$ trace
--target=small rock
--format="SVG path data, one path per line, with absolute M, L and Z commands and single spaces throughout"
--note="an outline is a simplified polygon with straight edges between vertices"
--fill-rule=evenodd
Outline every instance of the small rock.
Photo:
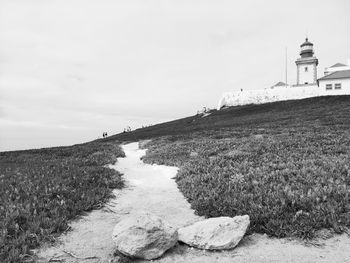
M 132 260 L 125 256 L 116 256 L 116 257 L 112 259 L 107 263 L 130 263 L 131 261 Z
M 216 160 L 217 158 L 217 156 L 209 156 L 209 160 L 212 161 Z
M 239 156 L 248 155 L 248 153 L 238 150 L 232 150 L 228 152 L 227 151 L 226 156 L 230 157 L 234 157 L 232 158 Z
M 178 235 L 177 230 L 171 226 L 161 218 L 155 215 L 148 213 L 142 214 L 126 218 L 119 222 L 114 228 L 112 237 L 119 252 L 130 257 L 145 259 L 154 259 L 159 257 L 167 250 L 176 244 Z
M 178 229 L 179 241 L 180 241 L 189 245 L 195 247 L 203 249 L 214 250 L 231 249 L 235 247 L 243 237 L 249 225 L 250 222 L 248 214 L 243 216 L 229 217 L 219 217 L 206 219 L 202 221 L 197 222 L 189 226 Z
M 198 153 L 196 152 L 191 152 L 190 155 L 190 157 L 197 157 L 198 155 Z
M 262 139 L 265 137 L 261 134 L 258 134 L 254 135 L 254 138 L 260 140 L 258 139 Z

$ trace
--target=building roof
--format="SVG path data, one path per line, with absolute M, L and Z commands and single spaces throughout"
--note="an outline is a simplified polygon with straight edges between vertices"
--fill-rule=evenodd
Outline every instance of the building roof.
M 317 80 L 322 80 L 339 79 L 350 78 L 350 70 L 345 70 L 341 71 L 336 71 Z
M 309 38 L 306 38 L 304 43 L 301 44 L 301 48 L 302 47 L 306 45 L 310 45 L 313 46 L 313 42 L 312 44 L 308 39 Z
M 286 86 L 286 83 L 280 81 L 274 85 L 274 87 L 281 86 Z
M 337 63 L 330 67 L 331 68 L 338 67 L 342 67 L 347 65 L 341 63 Z
M 285 82 L 280 81 L 274 85 L 270 87 L 272 89 L 276 87 L 288 86 L 286 85 L 288 84 L 283 83 Z

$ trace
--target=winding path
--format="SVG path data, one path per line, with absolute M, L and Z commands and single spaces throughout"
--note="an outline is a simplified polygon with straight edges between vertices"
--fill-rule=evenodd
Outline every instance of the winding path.
M 103 263 L 111 262 L 115 250 L 111 236 L 112 231 L 117 222 L 142 210 L 151 212 L 162 217 L 175 226 L 180 227 L 202 219 L 195 215 L 189 204 L 179 191 L 173 178 L 177 172 L 178 168 L 159 165 L 151 165 L 143 163 L 140 159 L 147 150 L 140 150 L 137 143 L 131 143 L 123 146 L 126 158 L 118 158 L 118 162 L 110 167 L 122 172 L 127 183 L 126 189 L 114 191 L 115 197 L 102 209 L 96 210 L 71 223 L 72 230 L 62 235 L 55 246 L 41 248 L 37 253 L 40 262 L 47 262 L 51 259 L 60 259 L 65 263 L 80 262 Z M 325 243 L 323 247 L 306 246 L 300 242 L 283 239 L 272 239 L 262 235 L 253 235 L 244 238 L 238 247 L 232 251 L 214 252 L 193 249 L 184 245 L 178 245 L 169 251 L 161 258 L 155 262 L 165 263 L 176 262 L 280 262 L 350 262 L 350 238 L 344 234 L 321 242 Z

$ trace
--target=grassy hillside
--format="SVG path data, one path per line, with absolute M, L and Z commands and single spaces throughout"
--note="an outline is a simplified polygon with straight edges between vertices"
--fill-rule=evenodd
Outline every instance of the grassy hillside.
M 142 129 L 126 134 L 119 134 L 109 139 L 132 140 L 154 138 L 147 146 L 149 150 L 145 158 L 145 162 L 180 166 L 180 170 L 176 180 L 180 189 L 198 214 L 208 216 L 233 216 L 241 214 L 250 214 L 251 221 L 250 231 L 264 233 L 279 237 L 292 236 L 312 238 L 317 230 L 327 228 L 342 234 L 350 224 L 350 96 L 339 96 L 335 97 L 322 97 L 302 100 L 233 107 L 220 111 L 215 111 L 207 117 L 195 116 Z
M 15 263 L 22 262 L 34 262 L 30 250 L 37 247 L 43 242 L 54 241 L 54 237 L 68 229 L 68 221 L 85 211 L 100 207 L 110 197 L 113 188 L 120 188 L 124 185 L 121 176 L 117 171 L 104 167 L 107 164 L 114 163 L 118 157 L 125 156 L 120 147 L 112 143 L 89 143 L 67 147 L 48 148 L 36 150 L 5 152 L 0 152 L 0 262 L 11 262 Z
M 220 130 L 221 134 L 225 129 L 227 134 L 234 133 L 243 136 L 251 131 L 264 128 L 281 130 L 288 127 L 291 131 L 294 129 L 308 129 L 314 127 L 332 125 L 335 120 L 337 125 L 349 125 L 348 119 L 350 96 L 329 96 L 300 100 L 277 102 L 258 105 L 249 105 L 232 107 L 219 111 L 214 110 L 209 116 L 203 118 L 200 114 L 181 119 L 155 125 L 130 132 L 117 134 L 104 139 L 104 141 L 134 141 L 144 139 L 156 138 L 162 136 L 180 136 L 197 132 L 203 134 L 207 133 L 211 135 L 216 130 Z M 349 127 L 342 127 L 345 129 Z
M 205 117 L 198 115 L 112 136 L 106 139 L 80 145 L 35 150 L 0 153 L 0 262 L 32 262 L 30 250 L 45 241 L 53 241 L 54 237 L 68 228 L 68 221 L 85 211 L 98 207 L 110 197 L 112 188 L 120 188 L 123 184 L 120 174 L 103 166 L 114 161 L 124 154 L 117 143 L 124 141 L 136 141 L 142 139 L 155 139 L 147 145 L 149 149 L 144 160 L 148 162 L 180 166 L 180 171 L 176 180 L 180 189 L 199 215 L 209 216 L 249 214 L 252 221 L 250 231 L 266 233 L 279 237 L 289 236 L 312 237 L 318 229 L 328 228 L 340 233 L 350 226 L 350 96 L 338 96 L 234 107 L 219 111 L 212 111 L 210 115 Z

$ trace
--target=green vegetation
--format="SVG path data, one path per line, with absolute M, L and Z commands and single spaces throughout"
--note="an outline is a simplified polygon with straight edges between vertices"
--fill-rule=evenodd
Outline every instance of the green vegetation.
M 199 215 L 212 216 L 233 216 L 247 213 L 251 218 L 250 232 L 266 233 L 272 236 L 281 237 L 292 236 L 306 238 L 313 238 L 317 230 L 324 228 L 331 229 L 338 233 L 345 232 L 350 223 L 350 95 L 338 97 L 324 97 L 302 100 L 236 107 L 232 107 L 219 112 L 214 111 L 210 116 L 203 118 L 196 116 L 183 120 L 171 122 L 171 129 L 164 124 L 159 125 L 148 135 L 143 131 L 135 132 L 132 136 L 139 136 L 143 138 L 152 138 L 156 130 L 161 137 L 145 145 L 148 150 L 144 162 L 179 166 L 180 170 L 176 178 L 179 188 Z
M 233 107 L 219 111 L 212 111 L 210 115 L 205 117 L 198 115 L 112 136 L 86 144 L 46 149 L 0 153 L 0 262 L 33 262 L 30 251 L 44 242 L 54 241 L 54 237 L 68 229 L 68 221 L 88 210 L 100 207 L 111 195 L 111 189 L 123 187 L 121 175 L 114 170 L 104 167 L 124 155 L 117 143 L 123 141 L 134 141 L 153 138 L 148 146 L 145 162 L 180 166 L 176 180 L 180 189 L 199 215 L 209 216 L 249 214 L 251 218 L 250 230 L 279 237 L 292 236 L 312 238 L 318 229 L 329 228 L 341 234 L 350 224 L 350 96 L 334 96 L 256 105 Z
M 54 237 L 68 229 L 68 221 L 83 213 L 82 212 L 101 207 L 103 203 L 111 197 L 113 188 L 120 188 L 124 185 L 120 175 L 117 171 L 104 166 L 116 162 L 117 157 L 125 156 L 120 147 L 113 143 L 99 143 L 95 142 L 67 147 L 48 148 L 44 149 L 0 153 L 0 262 L 33 262 L 30 250 L 37 247 L 43 242 L 49 242 L 54 241 Z

